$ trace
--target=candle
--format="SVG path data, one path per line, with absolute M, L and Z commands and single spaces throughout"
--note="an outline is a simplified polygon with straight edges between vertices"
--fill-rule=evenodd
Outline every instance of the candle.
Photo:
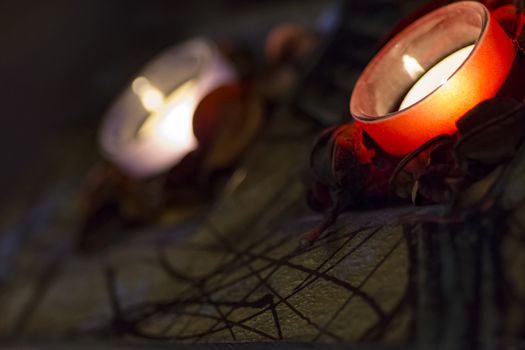
M 474 45 L 469 45 L 451 54 L 438 63 L 427 72 L 419 78 L 406 95 L 400 105 L 399 110 L 401 110 L 409 107 L 421 100 L 433 91 L 446 83 L 456 70 L 462 65 L 474 48 Z M 423 69 L 415 59 L 407 55 L 403 55 L 403 60 L 405 68 L 409 74 L 414 75 L 424 71 Z
M 456 130 L 455 122 L 468 111 L 482 101 L 495 96 L 506 81 L 514 62 L 516 51 L 512 41 L 483 4 L 471 1 L 463 1 L 442 7 L 426 15 L 407 27 L 386 44 L 366 67 L 355 85 L 350 102 L 350 112 L 356 121 L 386 152 L 396 155 L 405 155 L 430 139 L 441 134 L 453 134 Z
M 213 44 L 204 39 L 194 39 L 169 49 L 160 55 L 144 68 L 132 81 L 110 109 L 104 119 L 100 132 L 100 142 L 103 154 L 131 177 L 142 178 L 153 176 L 168 170 L 182 160 L 188 153 L 197 148 L 199 144 L 193 129 L 193 118 L 195 110 L 204 97 L 217 88 L 236 81 L 236 74 L 233 68 L 219 53 Z

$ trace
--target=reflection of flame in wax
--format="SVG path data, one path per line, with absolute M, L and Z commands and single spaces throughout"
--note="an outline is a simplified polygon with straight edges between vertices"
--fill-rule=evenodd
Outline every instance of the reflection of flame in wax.
M 178 87 L 167 97 L 144 77 L 138 77 L 133 82 L 132 86 L 133 90 L 138 96 L 145 110 L 151 113 L 140 128 L 138 132 L 138 138 L 147 139 L 153 138 L 158 141 L 168 145 L 174 146 L 180 151 L 188 152 L 196 148 L 197 142 L 193 130 L 193 116 L 197 101 L 197 85 L 191 80 L 186 82 Z

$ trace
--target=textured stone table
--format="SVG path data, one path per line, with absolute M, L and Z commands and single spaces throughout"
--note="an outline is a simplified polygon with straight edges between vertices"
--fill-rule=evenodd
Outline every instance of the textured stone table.
M 333 343 L 363 341 L 385 344 L 455 345 L 475 341 L 490 342 L 517 338 L 523 329 L 523 286 L 522 269 L 524 261 L 523 232 L 519 226 L 512 226 L 511 209 L 522 206 L 525 191 L 521 181 L 513 180 L 523 176 L 524 161 L 518 158 L 513 164 L 516 174 L 510 174 L 502 188 L 501 210 L 472 214 L 460 223 L 444 224 L 440 218 L 446 209 L 441 207 L 403 207 L 343 215 L 327 233 L 309 249 L 299 253 L 295 252 L 300 236 L 319 219 L 305 207 L 300 177 L 313 134 L 306 122 L 274 119 L 216 202 L 195 220 L 178 227 L 153 227 L 134 232 L 122 232 L 128 239 L 88 257 L 78 255 L 69 248 L 75 225 L 75 185 L 52 186 L 28 214 L 33 217 L 3 236 L 2 247 L 19 244 L 17 256 L 3 256 L 4 283 L 2 288 L 0 334 L 21 339 L 126 339 L 132 342 L 163 340 L 190 342 L 296 341 Z

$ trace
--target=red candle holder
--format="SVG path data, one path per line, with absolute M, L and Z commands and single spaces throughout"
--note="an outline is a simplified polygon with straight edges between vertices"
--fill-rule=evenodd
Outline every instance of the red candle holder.
M 430 139 L 441 134 L 453 134 L 456 130 L 455 122 L 469 110 L 484 100 L 494 97 L 505 83 L 512 68 L 516 55 L 516 48 L 497 21 L 483 4 L 470 1 L 464 1 L 442 7 L 426 15 L 403 30 L 384 46 L 365 69 L 356 84 L 350 102 L 350 113 L 363 128 L 386 152 L 396 155 L 405 155 Z M 473 44 L 472 51 L 462 61 L 459 67 L 443 78 L 439 85 L 415 103 L 399 110 L 401 102 L 410 90 L 415 89 L 417 85 L 431 70 L 450 56 Z

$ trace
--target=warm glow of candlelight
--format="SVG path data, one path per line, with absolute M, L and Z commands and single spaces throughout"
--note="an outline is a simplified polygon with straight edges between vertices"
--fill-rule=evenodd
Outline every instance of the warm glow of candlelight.
M 449 55 L 435 65 L 422 76 L 421 73 L 425 71 L 414 58 L 406 55 L 403 56 L 403 60 L 404 66 L 408 73 L 413 78 L 421 77 L 412 87 L 406 95 L 401 103 L 399 110 L 401 110 L 409 107 L 426 97 L 436 89 L 441 86 L 447 83 L 448 80 L 453 74 L 464 62 L 468 57 L 474 48 L 474 45 L 469 45 Z
M 186 82 L 177 88 L 167 97 L 166 97 L 143 77 L 138 77 L 133 84 L 133 90 L 139 97 L 145 109 L 152 112 L 146 119 L 144 123 L 140 128 L 138 132 L 138 137 L 142 139 L 154 138 L 171 145 L 177 146 L 182 152 L 189 152 L 197 147 L 197 142 L 193 130 L 193 113 L 197 104 L 196 96 L 197 86 L 192 80 Z
M 134 80 L 132 84 L 132 88 L 135 93 L 139 98 L 145 110 L 151 113 L 154 112 L 158 112 L 164 104 L 164 94 L 157 88 L 151 84 L 147 78 L 143 77 L 139 77 Z

